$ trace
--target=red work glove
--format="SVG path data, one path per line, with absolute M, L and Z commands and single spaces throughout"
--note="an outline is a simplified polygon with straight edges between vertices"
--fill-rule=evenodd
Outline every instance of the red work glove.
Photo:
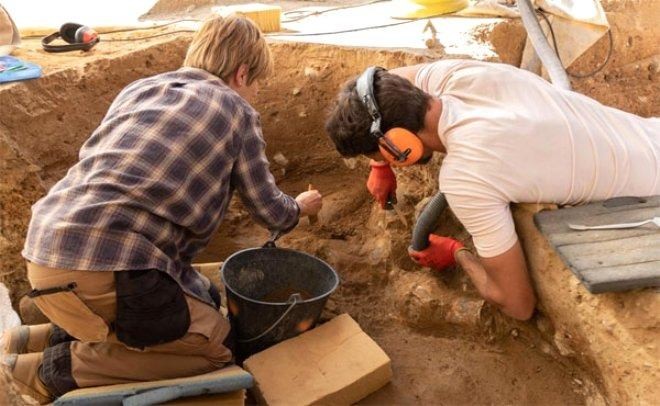
M 396 177 L 389 164 L 385 162 L 379 162 L 372 160 L 370 162 L 371 170 L 367 182 L 367 188 L 370 193 L 381 206 L 382 209 L 386 208 L 387 202 L 395 199 L 397 186 L 396 181 Z
M 414 261 L 420 265 L 438 270 L 442 270 L 448 267 L 455 265 L 455 252 L 464 247 L 462 243 L 452 238 L 439 236 L 434 234 L 430 234 L 429 239 L 430 243 L 428 247 L 421 251 L 415 251 L 409 248 L 409 255 Z

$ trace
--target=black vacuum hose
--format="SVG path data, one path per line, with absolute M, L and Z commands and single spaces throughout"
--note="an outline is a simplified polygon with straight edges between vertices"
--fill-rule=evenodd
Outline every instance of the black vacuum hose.
M 443 192 L 438 192 L 423 209 L 414 227 L 412 235 L 411 248 L 416 251 L 421 251 L 428 247 L 429 243 L 429 236 L 436 227 L 440 216 L 447 207 L 447 202 Z

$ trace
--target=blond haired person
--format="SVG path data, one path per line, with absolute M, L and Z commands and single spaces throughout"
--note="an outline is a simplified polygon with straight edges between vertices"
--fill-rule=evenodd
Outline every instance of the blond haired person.
M 79 162 L 35 205 L 23 253 L 28 263 L 28 279 L 34 289 L 30 295 L 52 324 L 19 328 L 7 334 L 4 341 L 5 360 L 23 391 L 44 403 L 75 388 L 189 376 L 216 370 L 232 360 L 228 321 L 218 311 L 219 296 L 208 280 L 190 266 L 194 256 L 206 246 L 222 220 L 233 192 L 237 191 L 253 217 L 271 230 L 288 231 L 297 225 L 299 217 L 316 214 L 322 205 L 319 192 L 305 192 L 294 199 L 278 189 L 269 171 L 258 115 L 249 103 L 256 93 L 260 81 L 272 71 L 272 59 L 266 42 L 256 26 L 245 18 L 233 16 L 207 21 L 193 39 L 182 69 L 133 82 L 118 95 L 102 122 L 81 149 Z

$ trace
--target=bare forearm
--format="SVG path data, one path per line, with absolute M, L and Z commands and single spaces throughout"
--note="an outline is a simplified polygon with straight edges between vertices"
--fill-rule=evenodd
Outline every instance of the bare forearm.
M 492 303 L 497 305 L 493 294 L 494 287 L 489 279 L 487 272 L 477 257 L 470 252 L 464 249 L 456 252 L 455 257 L 456 261 L 468 275 L 472 281 L 475 287 L 482 297 Z
M 476 288 L 484 299 L 500 308 L 502 312 L 516 319 L 527 320 L 532 314 L 535 304 L 535 297 L 529 279 L 520 247 L 517 243 L 512 249 L 515 254 L 513 260 L 505 261 L 494 259 L 487 259 L 481 260 L 465 249 L 456 252 L 455 258 L 471 279 Z M 507 262 L 504 265 L 498 262 Z

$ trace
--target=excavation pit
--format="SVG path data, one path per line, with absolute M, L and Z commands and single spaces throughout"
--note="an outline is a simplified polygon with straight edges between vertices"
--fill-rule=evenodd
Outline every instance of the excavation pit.
M 262 118 L 272 170 L 284 192 L 296 195 L 313 183 L 326 197 L 318 224 L 310 225 L 304 218 L 298 228 L 278 241 L 279 246 L 303 251 L 323 259 L 340 273 L 341 284 L 326 306 L 322 320 L 348 312 L 393 360 L 394 381 L 365 400 L 364 404 L 586 404 L 650 402 L 657 397 L 658 326 L 657 293 L 648 291 L 592 296 L 581 287 L 532 226 L 531 215 L 539 207 L 517 206 L 515 215 L 540 300 L 540 313 L 529 323 L 518 323 L 504 317 L 482 301 L 460 268 L 440 274 L 417 267 L 405 254 L 417 205 L 437 190 L 438 158 L 428 166 L 400 171 L 400 215 L 377 209 L 364 187 L 367 160 L 341 160 L 323 131 L 324 116 L 340 84 L 369 65 L 392 67 L 432 60 L 424 51 L 382 50 L 275 41 L 271 44 L 277 72 L 264 86 L 255 105 Z M 89 55 L 71 55 L 49 59 L 30 44 L 17 55 L 44 64 L 46 73 L 42 79 L 0 87 L 0 162 L 0 226 L 0 272 L 15 301 L 28 290 L 20 253 L 32 205 L 75 162 L 78 149 L 100 121 L 114 97 L 128 82 L 179 67 L 190 37 L 186 34 L 171 38 L 160 38 L 129 46 L 110 44 Z M 605 103 L 643 115 L 658 115 L 657 55 L 652 52 L 658 36 L 649 11 L 641 3 L 631 2 L 626 7 L 610 2 L 614 33 L 633 32 L 633 47 L 618 47 L 611 65 L 601 75 L 575 83 L 577 89 Z M 262 246 L 269 233 L 255 225 L 239 202 L 234 202 L 211 245 L 197 258 L 197 262 L 219 262 L 240 249 Z M 489 58 L 517 64 L 525 37 L 517 25 L 491 27 L 485 35 L 493 52 Z M 465 240 L 469 237 L 450 212 L 444 214 L 438 232 Z M 599 43 L 576 64 L 584 66 L 601 56 L 605 43 Z M 625 84 L 635 79 L 635 98 L 624 99 Z M 218 284 L 220 275 L 211 272 L 208 276 Z

